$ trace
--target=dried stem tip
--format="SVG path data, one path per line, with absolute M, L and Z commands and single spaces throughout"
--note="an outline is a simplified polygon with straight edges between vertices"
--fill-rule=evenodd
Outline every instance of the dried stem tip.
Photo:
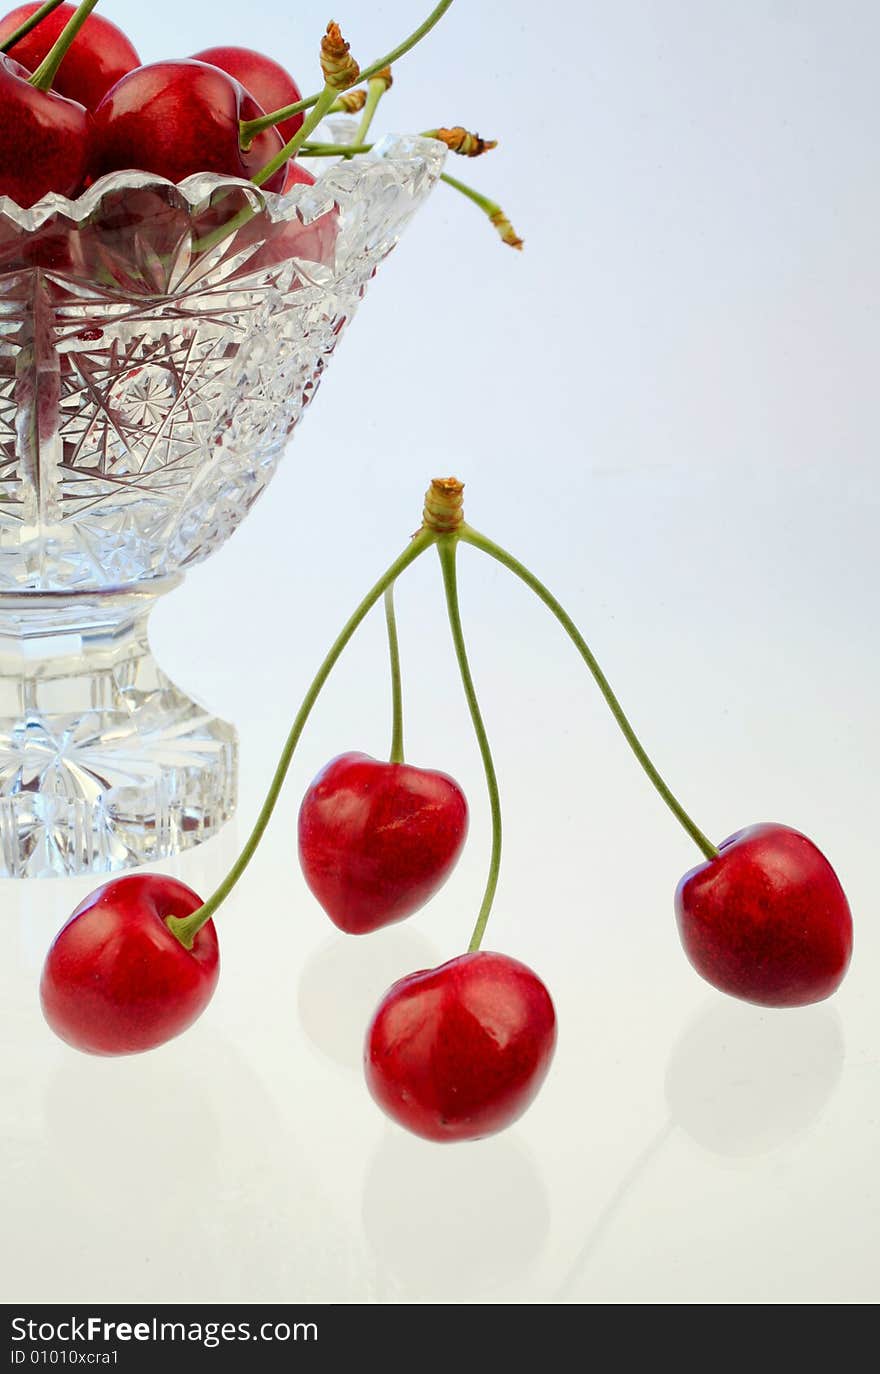
M 361 87 L 356 89 L 343 91 L 338 97 L 331 109 L 330 113 L 338 113 L 355 114 L 360 112 L 366 104 L 367 92 L 365 88 Z
M 497 140 L 490 140 L 484 139 L 476 133 L 471 132 L 460 126 L 450 128 L 441 128 L 431 131 L 431 136 L 443 142 L 453 153 L 470 158 L 477 157 L 497 147 Z
M 454 477 L 433 479 L 425 497 L 422 526 L 438 534 L 451 533 L 463 523 L 463 496 L 464 484 Z
M 334 21 L 330 21 L 321 43 L 321 64 L 326 86 L 341 91 L 357 82 L 360 70 L 358 64 L 350 55 L 350 44 L 344 40 L 339 25 Z
M 383 93 L 388 91 L 393 86 L 393 78 L 391 66 L 387 66 L 374 74 L 370 79 L 370 84 L 377 83 L 381 83 L 383 88 Z
M 525 241 L 517 235 L 509 219 L 499 207 L 490 217 L 491 222 L 498 232 L 504 243 L 518 250 L 522 250 Z

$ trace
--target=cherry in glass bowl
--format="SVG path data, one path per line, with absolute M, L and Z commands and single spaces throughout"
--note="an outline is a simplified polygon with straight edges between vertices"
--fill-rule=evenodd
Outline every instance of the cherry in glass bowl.
M 151 655 L 146 625 L 154 602 L 230 536 L 268 484 L 369 281 L 442 171 L 444 149 L 433 140 L 388 136 L 370 156 L 332 163 L 313 185 L 295 185 L 285 194 L 264 193 L 247 182 L 204 174 L 176 185 L 142 172 L 111 173 L 73 201 L 51 194 L 28 210 L 0 197 L 0 874 L 29 877 L 109 871 L 171 855 L 214 834 L 235 808 L 237 734 L 168 679 Z

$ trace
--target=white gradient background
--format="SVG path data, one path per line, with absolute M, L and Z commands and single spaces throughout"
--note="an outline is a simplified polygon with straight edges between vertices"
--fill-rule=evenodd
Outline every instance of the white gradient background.
M 558 592 L 588 636 L 660 768 L 713 837 L 760 819 L 782 819 L 814 836 L 839 870 L 857 919 L 857 958 L 834 1003 L 777 1015 L 725 1001 L 693 975 L 678 946 L 671 906 L 677 877 L 700 858 L 643 778 L 569 643 L 516 582 L 466 549 L 461 558 L 463 614 L 505 798 L 506 860 L 487 945 L 517 955 L 543 974 L 556 999 L 561 1040 L 551 1075 L 533 1109 L 506 1135 L 469 1147 L 432 1147 L 398 1132 L 370 1102 L 359 1072 L 362 1030 L 373 1002 L 396 975 L 454 955 L 466 941 L 483 884 L 489 837 L 481 774 L 449 648 L 437 568 L 424 559 L 399 590 L 410 760 L 456 773 L 473 803 L 468 851 L 441 897 L 409 923 L 360 942 L 336 935 L 300 880 L 294 842 L 297 799 L 319 765 L 343 748 L 386 749 L 388 710 L 383 624 L 374 617 L 344 658 L 309 725 L 276 818 L 254 865 L 219 918 L 225 972 L 215 1001 L 192 1034 L 149 1057 L 111 1063 L 76 1056 L 44 1029 L 34 995 L 44 948 L 91 882 L 4 885 L 6 952 L 0 970 L 3 1237 L 0 1288 L 6 1301 L 242 1301 L 610 1303 L 863 1303 L 877 1301 L 880 1048 L 877 867 L 877 506 L 880 152 L 876 74 L 880 13 L 869 0 L 595 3 L 459 0 L 435 34 L 401 66 L 378 126 L 409 130 L 459 121 L 504 140 L 492 159 L 456 169 L 497 195 L 528 243 L 521 258 L 502 248 L 474 209 L 442 187 L 379 276 L 273 486 L 236 537 L 156 612 L 153 643 L 164 669 L 241 729 L 240 817 L 216 841 L 165 868 L 204 891 L 220 878 L 254 818 L 292 714 L 338 625 L 416 525 L 427 478 L 454 472 L 466 480 L 469 519 L 520 554 Z M 310 1 L 232 5 L 105 0 L 149 59 L 235 40 L 275 52 L 303 75 L 328 8 Z M 370 60 L 420 20 L 428 0 L 356 0 L 334 7 L 357 53 Z

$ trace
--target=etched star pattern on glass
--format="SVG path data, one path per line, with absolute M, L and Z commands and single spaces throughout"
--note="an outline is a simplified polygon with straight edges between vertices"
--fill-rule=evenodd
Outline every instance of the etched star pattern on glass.
M 0 873 L 18 876 L 108 871 L 172 854 L 214 833 L 235 808 L 237 756 L 235 730 L 200 707 L 166 678 L 150 655 L 146 621 L 155 599 L 228 538 L 266 486 L 372 276 L 442 171 L 444 149 L 432 140 L 394 137 L 383 140 L 370 156 L 335 162 L 317 182 L 281 196 L 266 195 L 247 183 L 204 174 L 177 185 L 129 171 L 104 178 L 74 203 L 52 195 L 27 212 L 0 198 Z

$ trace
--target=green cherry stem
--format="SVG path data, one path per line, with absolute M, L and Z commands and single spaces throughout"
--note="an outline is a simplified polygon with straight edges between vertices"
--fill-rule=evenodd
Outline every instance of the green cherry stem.
M 446 173 L 442 173 L 440 178 L 447 184 L 469 199 L 475 204 L 488 216 L 498 211 L 501 207 L 471 186 Z
M 255 185 L 260 186 L 269 179 L 290 159 L 294 157 L 311 132 L 322 120 L 337 98 L 338 90 L 328 84 L 321 93 L 313 109 L 297 132 L 272 159 L 251 178 Z M 246 146 L 243 138 L 242 145 Z
M 191 244 L 191 249 L 193 256 L 207 252 L 217 247 L 230 238 L 241 228 L 252 220 L 257 212 L 256 208 L 250 205 L 246 205 L 231 218 L 201 237 L 192 239 Z
M 444 172 L 441 176 L 441 180 L 477 205 L 488 218 L 506 244 L 518 250 L 522 249 L 523 241 L 516 232 L 500 205 L 484 195 L 471 186 Z
M 450 7 L 454 0 L 441 0 L 425 21 L 394 49 L 361 71 L 356 79 L 349 84 L 353 86 L 369 80 L 384 68 L 390 66 L 417 45 L 438 22 Z M 317 103 L 322 93 L 318 92 L 288 106 L 251 121 L 242 121 L 241 134 L 243 145 L 249 143 L 257 133 L 308 109 Z
M 307 140 L 300 151 L 300 156 L 320 156 L 325 157 L 364 154 L 371 152 L 375 144 L 362 141 L 360 131 L 358 136 L 351 144 L 326 142 Z M 442 179 L 473 201 L 489 216 L 500 209 L 498 205 L 471 187 L 446 174 Z M 439 132 L 437 128 L 421 131 L 417 137 L 443 142 L 438 137 Z
M 365 143 L 378 106 L 383 96 L 390 87 L 390 73 L 386 74 L 384 71 L 369 81 L 367 99 L 355 139 L 356 144 L 361 145 Z
M 472 187 L 446 173 L 442 173 L 440 179 L 480 208 L 490 221 L 506 244 L 516 249 L 523 248 L 523 241 L 515 231 L 511 223 L 499 205 Z M 340 157 L 349 158 L 356 155 L 369 153 L 375 145 L 370 143 L 341 144 L 305 141 L 298 152 L 301 157 Z M 425 131 L 420 137 L 432 137 L 434 131 Z
M 46 0 L 41 6 L 29 16 L 5 39 L 0 47 L 0 51 L 7 53 L 22 39 L 59 6 L 64 0 Z
M 247 147 L 256 135 L 264 130 L 288 119 L 313 107 L 320 97 L 321 92 L 318 93 L 253 120 L 240 122 L 240 136 L 243 147 Z
M 99 0 L 83 0 L 60 34 L 55 43 L 30 77 L 30 83 L 35 89 L 46 91 L 50 89 L 63 59 L 86 20 Z
M 228 874 L 204 904 L 186 918 L 169 916 L 165 922 L 186 949 L 191 949 L 196 935 L 223 902 L 244 872 L 254 854 L 271 817 L 279 796 L 295 750 L 312 709 L 333 668 L 353 635 L 368 613 L 402 572 L 436 541 L 436 534 L 424 528 L 418 532 L 404 551 L 391 565 L 362 600 L 345 625 L 327 654 L 309 688 L 289 733 L 266 797 L 250 836 Z
M 394 603 L 394 587 L 392 583 L 385 591 L 384 603 L 389 652 L 392 699 L 392 738 L 390 754 L 390 763 L 401 764 L 405 761 L 404 746 L 402 695 L 402 684 L 399 649 L 399 644 Z
M 500 205 L 478 191 L 473 187 L 446 173 L 442 173 L 440 178 L 443 182 L 475 204 L 488 218 L 505 243 L 516 249 L 522 249 L 523 241 L 516 232 Z M 351 144 L 326 143 L 313 141 L 304 141 L 299 151 L 301 157 L 340 157 L 349 158 L 356 155 L 369 153 L 375 145 L 358 141 Z M 419 136 L 429 138 L 434 136 L 435 131 L 426 131 Z
M 369 153 L 376 144 L 369 142 L 363 142 L 359 136 L 351 144 L 311 141 L 306 141 L 300 150 L 300 155 L 326 157 L 363 154 Z M 448 176 L 444 176 L 443 179 L 474 201 L 488 214 L 499 208 L 496 203 L 489 200 L 478 192 Z M 437 129 L 420 131 L 419 137 L 436 139 Z
M 308 141 L 300 149 L 298 154 L 302 157 L 343 157 L 369 153 L 375 145 L 371 143 L 354 143 L 350 144 L 332 143 L 325 143 Z
M 500 868 L 502 847 L 502 820 L 497 776 L 470 669 L 460 615 L 457 582 L 456 558 L 459 531 L 440 536 L 437 545 L 442 570 L 450 628 L 464 691 L 483 764 L 490 804 L 492 827 L 492 842 L 490 864 L 484 894 L 468 949 L 471 953 L 479 950 L 491 910 L 497 886 Z
M 718 856 L 718 849 L 698 827 L 675 797 L 651 761 L 629 722 L 618 700 L 593 654 L 574 623 L 550 591 L 521 563 L 509 553 L 486 537 L 463 523 L 459 530 L 459 538 L 496 560 L 523 581 L 551 611 L 571 639 L 593 677 L 624 736 L 647 776 L 661 797 L 706 858 L 710 860 Z
M 383 57 L 375 61 L 360 72 L 359 83 L 370 79 L 383 69 L 391 66 L 419 43 L 436 25 L 451 6 L 454 0 L 441 0 L 422 23 L 409 36 Z

